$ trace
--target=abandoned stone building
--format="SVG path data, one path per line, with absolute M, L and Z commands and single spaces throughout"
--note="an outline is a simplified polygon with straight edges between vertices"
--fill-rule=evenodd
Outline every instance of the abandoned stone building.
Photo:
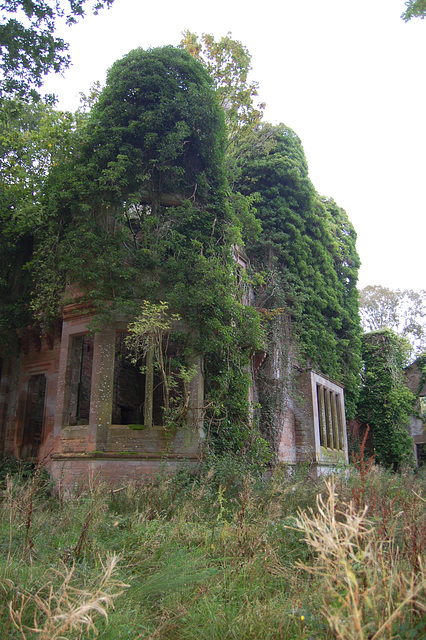
M 62 320 L 57 323 L 55 335 L 41 336 L 38 327 L 28 327 L 19 331 L 19 337 L 7 356 L 0 359 L 1 373 L 0 399 L 1 455 L 42 461 L 54 478 L 70 486 L 92 474 L 115 480 L 125 477 L 138 479 L 155 474 L 160 468 L 174 470 L 182 463 L 195 463 L 200 456 L 204 435 L 203 369 L 201 356 L 194 357 L 192 364 L 198 373 L 189 383 L 187 424 L 176 429 L 166 429 L 163 423 L 160 384 L 148 362 L 143 373 L 123 357 L 126 321 L 120 318 L 109 328 L 93 335 L 88 330 L 89 317 L 77 303 L 64 308 Z M 320 471 L 336 463 L 345 463 L 348 459 L 343 388 L 312 370 L 298 372 L 292 381 L 293 392 L 288 391 L 276 416 L 276 462 L 294 464 L 301 461 L 310 461 Z M 272 355 L 260 354 L 272 386 L 279 383 L 280 373 Z M 259 365 L 259 354 L 252 359 L 253 390 L 256 386 L 256 369 Z
M 186 360 L 193 374 L 181 383 L 185 386 L 185 410 L 173 427 L 167 424 L 164 400 L 164 383 L 149 351 L 137 363 L 129 357 L 126 338 L 131 317 L 124 311 L 114 311 L 107 324 L 96 326 L 96 305 L 81 301 L 80 292 L 100 284 L 105 308 L 112 294 L 123 285 L 138 302 L 148 299 L 139 293 L 148 289 L 166 273 L 151 299 L 157 301 L 172 290 L 183 318 L 192 299 L 184 294 L 190 285 L 198 307 L 189 314 L 199 323 L 192 332 L 200 334 L 206 313 L 212 313 L 212 339 L 221 333 L 222 313 L 213 314 L 227 292 L 217 284 L 247 271 L 249 260 L 234 240 L 228 240 L 228 229 L 235 229 L 224 173 L 225 122 L 206 71 L 185 52 L 169 47 L 146 52 L 137 49 L 111 67 L 109 78 L 85 130 L 86 142 L 78 141 L 78 153 L 66 156 L 64 176 L 60 176 L 61 162 L 51 172 L 59 172 L 60 179 L 52 179 L 48 188 L 58 189 L 53 214 L 47 202 L 46 220 L 58 222 L 54 251 L 43 234 L 28 243 L 45 252 L 33 271 L 34 282 L 43 276 L 36 270 L 53 254 L 65 259 L 59 265 L 68 294 L 55 302 L 58 313 L 49 325 L 36 322 L 45 309 L 41 300 L 37 318 L 11 330 L 0 354 L 0 455 L 42 461 L 55 479 L 70 487 L 94 474 L 118 483 L 124 477 L 140 480 L 162 469 L 173 471 L 183 464 L 197 464 L 210 428 L 205 419 L 207 381 L 206 352 L 196 346 Z M 288 172 L 274 176 L 280 192 L 280 208 L 268 233 L 277 252 L 288 237 L 287 247 L 297 247 L 296 239 L 307 238 L 301 250 L 300 269 L 306 282 L 328 287 L 329 293 L 310 305 L 315 330 L 321 322 L 324 336 L 313 345 L 318 353 L 330 349 L 332 362 L 351 356 L 350 330 L 356 335 L 356 322 L 344 308 L 346 298 L 356 299 L 357 256 L 349 258 L 345 252 L 356 243 L 348 221 L 332 201 L 320 201 L 308 178 L 302 147 L 295 133 L 283 126 L 266 131 L 276 137 L 277 166 Z M 268 347 L 247 349 L 238 371 L 250 369 L 251 385 L 243 388 L 253 421 L 263 434 L 263 415 L 268 413 L 268 437 L 276 463 L 310 462 L 316 474 L 348 461 L 344 390 L 343 386 L 305 364 L 301 367 L 285 328 L 285 314 L 282 327 Z M 228 313 L 228 326 L 233 332 L 237 314 L 243 327 L 249 306 L 258 306 L 248 288 L 237 301 L 229 294 L 236 314 Z M 219 292 L 214 303 L 202 301 L 204 282 L 213 284 Z M 190 335 L 186 320 L 173 319 L 170 332 Z M 115 242 L 114 249 L 94 271 L 93 262 Z M 297 273 L 299 256 L 289 255 L 287 261 Z M 275 259 L 269 244 L 266 270 Z M 109 287 L 111 262 L 117 286 Z M 182 255 L 190 256 L 184 269 L 179 270 Z M 334 359 L 332 344 L 338 344 L 341 353 Z M 242 212 L 250 225 L 251 214 Z M 166 349 L 179 349 L 171 342 Z

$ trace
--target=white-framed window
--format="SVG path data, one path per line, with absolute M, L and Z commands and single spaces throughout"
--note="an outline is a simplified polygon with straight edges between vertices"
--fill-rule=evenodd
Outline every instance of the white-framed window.
M 323 377 L 317 374 L 313 373 L 312 386 L 313 395 L 314 423 L 316 434 L 319 439 L 319 445 L 325 449 L 329 450 L 346 451 L 347 447 L 346 442 L 346 426 L 343 388 Z

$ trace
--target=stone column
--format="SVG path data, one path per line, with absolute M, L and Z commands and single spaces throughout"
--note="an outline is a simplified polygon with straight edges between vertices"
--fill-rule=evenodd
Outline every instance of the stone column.
M 109 428 L 111 424 L 112 412 L 114 371 L 115 343 L 115 328 L 109 328 L 99 333 L 95 334 L 94 345 L 91 392 L 89 425 L 88 436 L 88 451 L 104 451 L 106 447 Z
M 151 428 L 153 425 L 153 401 L 154 379 L 154 358 L 153 349 L 149 349 L 146 354 L 145 375 L 145 387 L 144 410 L 144 426 Z
M 197 370 L 197 374 L 188 384 L 189 401 L 188 426 L 198 430 L 200 437 L 204 437 L 203 423 L 204 409 L 204 379 L 202 367 L 202 358 L 199 354 L 189 359 L 189 365 L 191 366 L 195 365 Z
M 70 375 L 69 371 L 71 364 L 69 360 L 69 348 L 71 340 L 72 324 L 68 321 L 64 321 L 63 325 L 59 359 L 58 380 L 56 405 L 53 435 L 55 442 L 61 435 L 62 428 L 68 425 L 69 419 L 68 419 L 70 399 L 70 386 L 68 382 Z

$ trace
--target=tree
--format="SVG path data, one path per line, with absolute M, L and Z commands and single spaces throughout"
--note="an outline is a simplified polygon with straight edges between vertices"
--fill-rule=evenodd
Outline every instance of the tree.
M 187 30 L 183 35 L 180 45 L 184 48 L 195 58 L 202 62 L 212 78 L 221 105 L 225 113 L 229 139 L 231 146 L 237 137 L 241 137 L 242 131 L 250 130 L 259 123 L 263 115 L 264 103 L 254 104 L 254 100 L 258 95 L 258 82 L 248 82 L 248 76 L 251 69 L 251 57 L 246 47 L 239 41 L 232 39 L 232 34 L 229 33 L 216 42 L 211 34 L 202 34 L 201 38 L 196 34 Z
M 230 192 L 231 206 L 240 223 L 240 228 L 246 231 L 236 240 L 241 243 L 249 237 L 257 236 L 260 231 L 259 222 L 255 220 L 254 197 L 249 195 L 242 195 L 237 189 L 237 184 L 241 175 L 241 166 L 239 159 L 248 145 L 253 144 L 253 137 L 249 135 L 262 120 L 264 103 L 255 104 L 255 99 L 258 95 L 258 82 L 248 82 L 248 76 L 251 69 L 251 56 L 246 47 L 239 41 L 233 39 L 230 33 L 216 42 L 212 34 L 204 34 L 200 37 L 187 29 L 183 34 L 180 46 L 188 51 L 192 57 L 200 61 L 211 77 L 220 105 L 224 111 L 227 130 L 227 143 L 225 151 L 225 166 Z M 268 137 L 263 141 L 258 137 L 259 151 L 264 151 L 268 147 Z
M 401 16 L 405 22 L 406 22 L 415 17 L 419 17 L 423 20 L 426 16 L 426 0 L 410 0 L 406 2 L 405 1 L 406 9 Z
M 416 356 L 426 350 L 426 290 L 417 290 L 401 289 L 392 290 L 386 287 L 369 285 L 359 292 L 360 300 L 360 311 L 362 327 L 365 332 L 385 329 L 387 328 L 408 339 L 411 345 L 412 351 L 411 355 Z
M 177 314 L 170 313 L 167 302 L 161 301 L 157 304 L 145 300 L 139 313 L 135 320 L 128 325 L 128 333 L 125 339 L 126 346 L 129 352 L 129 360 L 134 364 L 140 366 L 141 370 L 152 376 L 150 383 L 152 389 L 153 383 L 153 369 L 151 365 L 151 375 L 147 369 L 149 360 L 155 367 L 161 377 L 165 426 L 180 424 L 187 413 L 189 404 L 188 384 L 197 374 L 197 369 L 195 365 L 187 366 L 181 362 L 176 363 L 169 353 L 169 344 L 173 321 L 180 321 L 181 317 Z M 140 365 L 145 360 L 145 366 Z
M 72 114 L 56 110 L 52 106 L 41 101 L 29 105 L 18 100 L 7 100 L 0 103 L 0 298 L 2 302 L 0 309 L 0 334 L 11 328 L 28 324 L 30 320 L 30 302 L 29 298 L 31 286 L 30 276 L 25 267 L 33 254 L 34 240 L 47 223 L 43 205 L 49 174 L 53 166 L 66 161 L 70 156 L 76 143 L 76 120 Z M 85 117 L 80 115 L 80 122 Z
M 0 98 L 12 95 L 34 99 L 38 98 L 38 90 L 42 85 L 43 77 L 51 71 L 60 72 L 70 66 L 70 58 L 67 53 L 68 45 L 62 38 L 57 37 L 55 33 L 58 20 L 64 20 L 69 26 L 85 15 L 84 9 L 88 0 L 2 0 L 0 6 L 1 11 L 0 24 Z M 110 7 L 115 0 L 91 0 L 92 11 L 96 14 L 104 6 Z

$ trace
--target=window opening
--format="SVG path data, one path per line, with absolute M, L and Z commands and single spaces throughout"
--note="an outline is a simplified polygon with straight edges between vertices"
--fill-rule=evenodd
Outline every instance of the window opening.
M 46 376 L 43 374 L 31 376 L 29 381 L 26 402 L 23 435 L 21 450 L 20 454 L 22 458 L 30 458 L 37 457 L 42 440 L 44 420 L 44 415 L 46 388 Z
M 426 464 L 426 443 L 419 443 L 421 444 L 416 444 L 418 466 L 425 466 Z
M 94 338 L 88 334 L 74 337 L 71 344 L 71 362 L 70 370 L 71 374 L 70 387 L 70 402 L 69 425 L 79 425 L 88 424 L 89 420 L 93 356 L 93 350 Z
M 326 448 L 344 450 L 343 425 L 343 419 L 341 398 L 340 394 L 321 384 L 316 385 L 320 438 L 320 445 Z
M 126 344 L 127 333 L 116 333 L 113 402 L 112 423 L 125 425 L 132 424 L 142 424 L 148 427 L 165 425 L 165 413 L 164 409 L 165 401 L 163 379 L 154 358 L 153 351 L 149 351 L 135 363 L 131 361 L 131 354 Z M 169 390 L 169 403 L 172 408 L 176 407 L 184 394 L 183 382 L 179 378 L 172 375 L 179 361 L 179 348 L 170 342 L 168 336 L 164 336 L 163 342 L 164 364 L 170 385 Z
M 113 401 L 112 424 L 145 424 L 144 417 L 145 398 L 146 388 L 146 379 L 145 362 L 139 361 L 134 365 L 129 358 L 129 352 L 125 342 L 126 333 L 117 333 L 115 343 L 115 360 L 113 394 Z

